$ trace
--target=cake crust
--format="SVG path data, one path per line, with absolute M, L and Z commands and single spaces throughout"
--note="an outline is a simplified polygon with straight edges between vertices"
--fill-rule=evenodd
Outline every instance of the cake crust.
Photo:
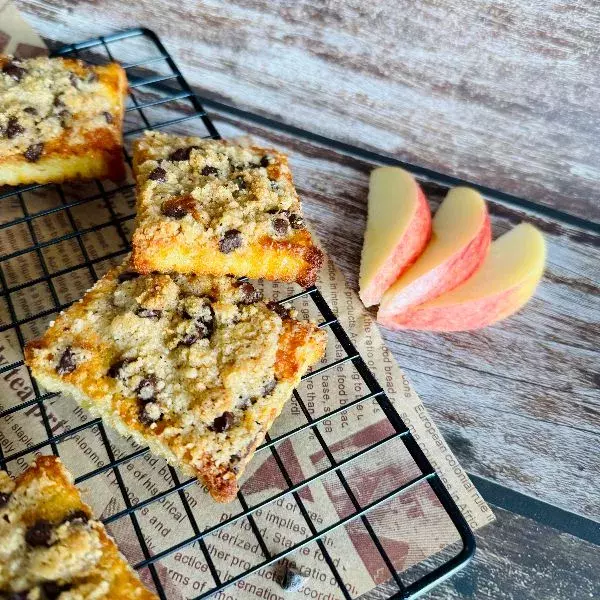
M 25 472 L 13 481 L 4 471 L 0 471 L 0 538 L 3 542 L 0 552 L 0 596 L 39 600 L 43 598 L 71 598 L 81 600 L 98 600 L 113 598 L 134 598 L 140 600 L 154 600 L 158 597 L 144 587 L 100 522 L 93 519 L 90 507 L 83 503 L 70 475 L 56 456 L 39 456 Z
M 304 225 L 299 198 L 295 190 L 286 155 L 271 149 L 238 146 L 222 140 L 209 140 L 193 137 L 180 137 L 157 132 L 146 132 L 145 136 L 134 143 L 134 173 L 137 185 L 137 218 L 133 241 L 133 266 L 139 272 L 148 273 L 153 271 L 245 276 L 270 280 L 295 281 L 304 286 L 313 285 L 322 262 L 322 254 Z
M 68 393 L 95 415 L 100 416 L 124 435 L 129 435 L 184 471 L 200 478 L 217 501 L 228 502 L 235 498 L 239 476 L 304 373 L 323 356 L 327 334 L 312 323 L 297 321 L 289 311 L 261 300 L 259 292 L 249 283 L 226 277 L 157 274 L 138 276 L 127 263 L 110 271 L 82 299 L 57 319 L 42 338 L 26 345 L 25 358 L 37 380 L 49 390 Z
M 0 55 L 0 185 L 59 182 L 74 179 L 107 178 L 117 181 L 124 178 L 125 172 L 122 151 L 122 126 L 127 80 L 124 70 L 116 63 L 99 66 L 89 66 L 76 59 L 39 57 L 30 59 L 15 59 L 9 56 Z

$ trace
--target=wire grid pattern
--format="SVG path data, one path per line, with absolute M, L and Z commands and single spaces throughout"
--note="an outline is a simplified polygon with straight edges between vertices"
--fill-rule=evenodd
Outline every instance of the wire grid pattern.
M 173 485 L 134 504 L 128 494 L 122 471 L 125 464 L 146 454 L 146 447 L 116 456 L 101 419 L 92 419 L 57 435 L 52 428 L 45 404 L 57 394 L 42 393 L 32 379 L 36 397 L 0 411 L 0 425 L 10 415 L 35 407 L 39 410 L 46 438 L 6 456 L 0 444 L 0 466 L 6 470 L 9 463 L 37 451 L 59 453 L 58 444 L 79 433 L 96 427 L 106 451 L 108 463 L 75 477 L 76 484 L 82 484 L 109 472 L 113 474 L 123 499 L 124 507 L 103 520 L 106 525 L 128 518 L 138 539 L 143 557 L 133 568 L 148 569 L 160 598 L 168 598 L 156 568 L 159 561 L 196 542 L 200 549 L 215 584 L 196 598 L 205 598 L 270 565 L 308 544 L 317 544 L 345 599 L 352 597 L 323 539 L 329 533 L 359 519 L 399 589 L 393 598 L 414 598 L 443 580 L 466 564 L 474 553 L 474 538 L 459 510 L 420 448 L 319 291 L 313 286 L 281 301 L 288 302 L 299 299 L 309 299 L 320 314 L 320 327 L 329 329 L 346 355 L 316 369 L 303 378 L 308 379 L 346 363 L 351 363 L 368 389 L 368 393 L 319 416 L 312 416 L 298 390 L 293 393 L 306 422 L 273 437 L 267 436 L 260 450 L 270 450 L 288 488 L 250 505 L 241 490 L 237 496 L 242 511 L 220 522 L 201 527 L 184 491 L 196 482 L 194 478 L 182 480 L 171 466 L 169 471 Z M 29 235 L 32 243 L 0 256 L 0 283 L 11 323 L 0 325 L 0 333 L 12 332 L 22 348 L 27 340 L 22 327 L 36 320 L 48 317 L 70 306 L 60 296 L 55 285 L 56 278 L 84 268 L 92 281 L 98 280 L 97 264 L 124 255 L 129 249 L 127 226 L 133 215 L 119 215 L 111 200 L 118 194 L 132 189 L 129 183 L 108 189 L 98 180 L 95 184 L 97 190 L 83 198 L 69 200 L 60 185 L 31 185 L 0 192 L 0 202 L 11 202 L 21 209 L 22 216 L 0 223 L 0 231 L 22 226 Z M 107 59 L 119 59 L 128 73 L 131 92 L 143 87 L 161 89 L 161 97 L 144 101 L 132 92 L 127 112 L 139 115 L 141 126 L 124 130 L 126 137 L 135 135 L 146 129 L 164 128 L 191 120 L 201 121 L 207 138 L 219 139 L 217 130 L 158 38 L 147 29 L 136 29 L 63 47 L 55 54 L 81 56 L 90 62 L 97 62 L 89 51 L 102 50 Z M 429 485 L 460 535 L 462 547 L 455 555 L 409 584 L 404 582 L 369 520 L 369 512 L 422 483 Z M 361 505 L 342 469 L 393 440 L 401 440 L 420 470 L 420 475 L 400 485 L 370 503 Z M 325 420 L 369 401 L 377 402 L 391 426 L 394 433 L 342 459 L 336 459 L 318 426 Z M 226 579 L 222 579 L 207 547 L 206 537 L 242 520 L 247 520 L 265 558 L 261 562 Z M 157 552 L 151 552 L 142 532 L 138 516 L 140 510 L 171 495 L 178 495 L 191 527 L 190 536 Z M 270 552 L 262 536 L 254 516 L 260 509 L 284 497 L 293 497 L 310 531 L 310 536 L 277 553 Z M 302 489 L 330 474 L 335 475 L 351 502 L 353 512 L 318 530 L 301 497 Z M 278 443 L 310 429 L 331 465 L 309 477 L 296 482 L 290 474 L 277 448 Z M 10 286 L 3 268 L 7 261 L 34 252 L 42 268 L 39 276 Z M 53 306 L 29 316 L 21 316 L 13 294 L 30 291 L 38 284 L 47 284 Z M 50 272 L 43 250 L 68 240 L 75 241 L 83 259 L 73 266 Z M 85 235 L 113 226 L 120 239 L 121 247 L 100 257 L 92 257 L 83 240 Z M 113 57 L 112 44 L 131 38 L 141 38 L 150 41 L 155 51 L 153 56 L 128 62 L 120 56 Z M 72 231 L 49 239 L 39 239 L 34 220 L 61 212 L 70 224 Z M 78 228 L 73 210 L 94 201 L 103 202 L 109 216 L 106 222 Z M 42 187 L 55 190 L 61 204 L 32 213 L 23 197 L 26 193 Z M 184 99 L 192 105 L 189 114 L 178 114 L 159 122 L 151 122 L 144 111 L 160 105 L 174 104 Z M 22 361 L 0 366 L 0 375 L 23 365 Z M 158 64 L 165 66 L 160 74 L 151 70 Z M 125 158 L 131 166 L 130 154 L 125 150 Z M 173 81 L 178 84 L 177 90 L 168 86 Z

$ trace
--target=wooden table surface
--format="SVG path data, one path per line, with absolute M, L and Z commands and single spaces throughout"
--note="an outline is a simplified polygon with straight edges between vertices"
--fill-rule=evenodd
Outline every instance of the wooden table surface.
M 310 132 L 514 194 L 593 222 L 583 224 L 489 200 L 495 236 L 523 219 L 536 224 L 545 233 L 549 248 L 548 268 L 536 297 L 521 313 L 499 325 L 478 332 L 434 335 L 416 332 L 382 333 L 460 460 L 497 514 L 498 521 L 478 534 L 479 553 L 467 570 L 430 594 L 430 598 L 589 599 L 600 590 L 600 334 L 600 253 L 598 181 L 600 174 L 600 12 L 594 0 L 517 2 L 419 0 L 394 7 L 390 3 L 345 1 L 268 3 L 263 0 L 239 0 L 227 3 L 196 1 L 81 2 L 24 0 L 18 5 L 37 30 L 50 41 L 71 42 L 141 24 L 155 30 L 199 94 Z M 322 241 L 352 283 L 356 286 L 369 170 L 379 161 L 375 155 L 336 149 L 331 144 L 222 108 L 213 110 L 223 136 L 247 134 L 288 151 L 307 213 Z M 439 187 L 425 186 L 433 207 L 441 200 Z M 384 588 L 371 597 L 386 597 Z

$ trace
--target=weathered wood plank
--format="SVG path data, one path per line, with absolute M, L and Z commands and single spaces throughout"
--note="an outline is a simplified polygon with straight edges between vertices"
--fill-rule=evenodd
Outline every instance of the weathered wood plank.
M 600 569 L 600 548 L 592 544 L 497 507 L 493 507 L 497 520 L 476 536 L 478 547 L 474 560 L 460 573 L 447 582 L 436 588 L 426 596 L 430 600 L 542 600 L 588 600 L 597 596 L 599 582 L 598 573 Z M 372 600 L 387 599 L 390 595 L 390 587 L 382 586 L 376 591 L 363 596 Z
M 523 219 L 536 223 L 545 233 L 549 248 L 549 266 L 537 296 L 521 313 L 503 323 L 478 332 L 439 334 L 420 332 L 393 333 L 383 330 L 386 341 L 468 470 L 596 520 L 600 515 L 600 487 L 590 475 L 600 469 L 600 454 L 591 450 L 600 445 L 600 396 L 598 392 L 600 285 L 594 268 L 600 260 L 599 238 L 578 229 L 493 203 L 490 207 L 496 235 Z M 220 114 L 216 122 L 223 135 L 232 136 L 249 133 L 261 142 L 289 150 L 298 188 L 304 199 L 307 212 L 324 245 L 355 286 L 365 218 L 369 165 L 307 142 Z M 440 190 L 428 187 L 431 199 L 438 200 Z M 588 475 L 586 486 L 580 483 Z
M 71 42 L 141 24 L 157 30 L 191 82 L 215 97 L 330 137 L 386 152 L 412 162 L 600 220 L 597 183 L 600 172 L 600 73 L 597 68 L 600 44 L 600 13 L 594 0 L 519 2 L 419 0 L 401 5 L 335 0 L 322 4 L 307 0 L 279 3 L 262 0 L 235 0 L 226 4 L 209 0 L 166 0 L 158 4 L 145 0 L 129 4 L 114 0 L 72 3 L 67 0 L 24 0 L 18 4 L 43 37 Z

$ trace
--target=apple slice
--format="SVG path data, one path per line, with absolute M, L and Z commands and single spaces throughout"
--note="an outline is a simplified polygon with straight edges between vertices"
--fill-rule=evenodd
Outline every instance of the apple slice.
M 488 253 L 491 237 L 491 228 L 486 203 L 480 194 L 474 190 L 464 187 L 458 187 L 451 190 L 436 212 L 432 225 L 432 237 L 424 252 L 417 260 L 384 294 L 379 310 L 379 317 L 383 318 L 387 315 L 393 315 L 405 310 L 410 306 L 425 302 L 453 289 L 471 276 L 481 265 Z
M 381 167 L 371 171 L 368 201 L 368 216 L 362 251 L 359 281 L 359 295 L 366 307 L 379 303 L 383 294 L 396 280 L 421 254 L 431 235 L 431 213 L 425 196 L 414 178 L 406 171 L 397 167 Z
M 528 224 L 521 224 L 491 243 L 489 254 L 481 267 L 472 277 L 456 288 L 430 301 L 411 307 L 397 314 L 378 317 L 378 322 L 391 329 L 407 329 L 441 331 L 456 331 L 476 329 L 489 325 L 511 315 L 524 305 L 532 296 L 543 273 L 546 253 L 544 238 L 536 228 Z

